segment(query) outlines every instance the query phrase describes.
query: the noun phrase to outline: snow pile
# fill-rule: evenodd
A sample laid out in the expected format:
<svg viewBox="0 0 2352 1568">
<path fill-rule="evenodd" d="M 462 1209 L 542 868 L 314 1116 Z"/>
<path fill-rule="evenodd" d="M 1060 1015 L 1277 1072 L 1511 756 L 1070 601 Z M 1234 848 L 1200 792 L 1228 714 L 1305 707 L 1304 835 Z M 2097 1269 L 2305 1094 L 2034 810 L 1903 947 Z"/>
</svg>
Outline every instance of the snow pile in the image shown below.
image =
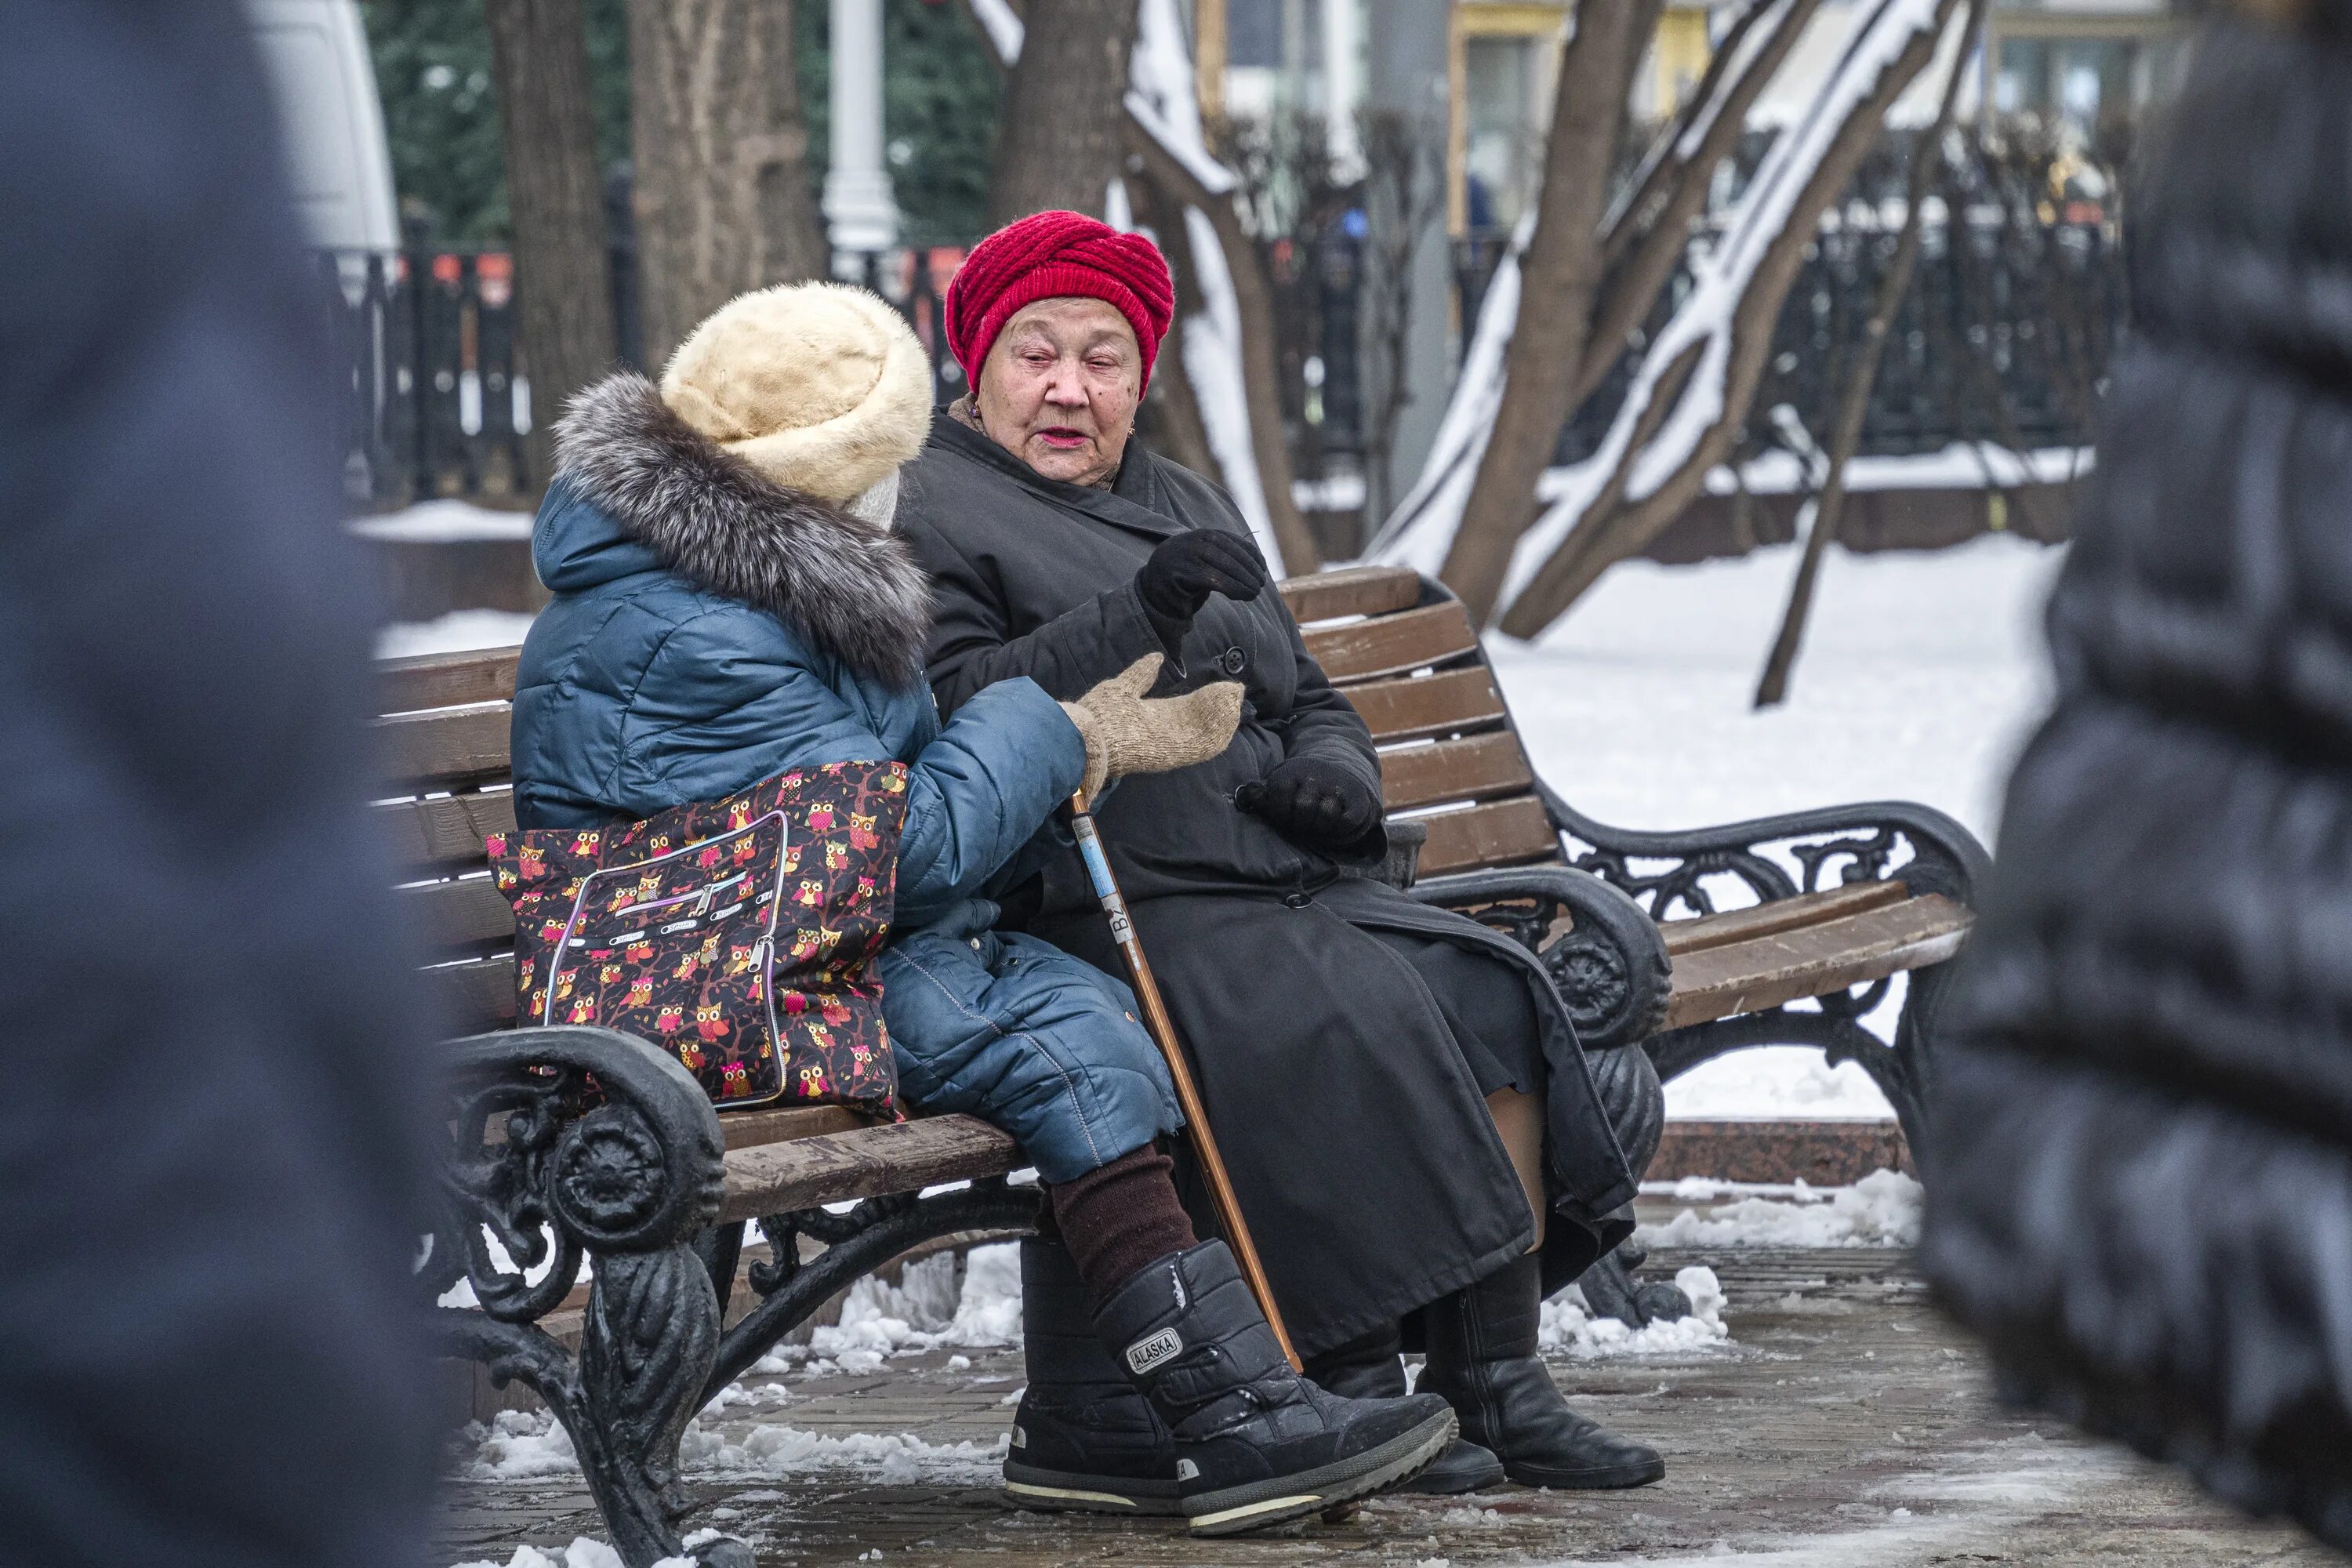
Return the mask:
<svg viewBox="0 0 2352 1568">
<path fill-rule="evenodd" d="M 374 652 L 377 658 L 390 658 L 520 645 L 535 616 L 528 613 L 483 609 L 454 611 L 430 621 L 396 623 L 378 630 Z"/>
<path fill-rule="evenodd" d="M 1748 1197 L 1714 1206 L 1703 1218 L 1696 1208 L 1685 1208 L 1666 1224 L 1643 1226 L 1636 1235 L 1644 1247 L 1757 1246 L 1814 1247 L 1906 1247 L 1916 1244 L 1919 1233 L 1923 1188 L 1909 1175 L 1881 1169 L 1850 1188 L 1814 1189 L 1800 1182 L 1787 1198 Z"/>
<path fill-rule="evenodd" d="M 814 1471 L 850 1472 L 866 1484 L 904 1485 L 920 1481 L 953 1485 L 991 1486 L 999 1480 L 1007 1440 L 1002 1436 L 991 1443 L 931 1444 L 908 1434 L 852 1433 L 841 1436 L 812 1432 L 784 1425 L 755 1425 L 737 1443 L 696 1423 L 689 1426 L 681 1441 L 681 1462 L 688 1470 L 782 1478 Z"/>
<path fill-rule="evenodd" d="M 568 1432 L 547 1411 L 508 1411 L 498 1412 L 490 1423 L 471 1422 L 462 1430 L 465 1440 L 473 1446 L 474 1455 L 457 1471 L 465 1479 L 474 1480 L 514 1480 L 563 1473 L 578 1469 L 577 1457 Z"/>
<path fill-rule="evenodd" d="M 504 1565 L 487 1560 L 459 1565 L 456 1568 L 626 1568 L 623 1559 L 614 1548 L 602 1542 L 576 1537 L 559 1555 L 552 1555 L 528 1545 L 518 1547 L 513 1556 Z M 662 1559 L 654 1568 L 693 1568 L 694 1561 L 690 1556 Z"/>
<path fill-rule="evenodd" d="M 680 1442 L 681 1463 L 688 1470 L 781 1479 L 811 1471 L 845 1471 L 871 1484 L 896 1485 L 921 1479 L 949 1484 L 990 1485 L 998 1479 L 1005 1441 L 932 1444 L 908 1434 L 823 1434 L 782 1424 L 759 1423 L 733 1437 L 704 1424 L 729 1401 L 721 1400 L 688 1426 Z M 457 1468 L 462 1479 L 481 1481 L 510 1481 L 577 1472 L 579 1461 L 568 1434 L 550 1413 L 505 1411 L 488 1424 L 470 1423 L 462 1436 L 474 1446 L 474 1456 Z"/>
<path fill-rule="evenodd" d="M 956 1287 L 956 1258 L 945 1252 L 908 1266 L 896 1287 L 870 1275 L 853 1286 L 845 1300 L 838 1323 L 814 1328 L 807 1346 L 779 1345 L 755 1366 L 755 1372 L 774 1373 L 799 1366 L 805 1375 L 870 1374 L 893 1357 L 916 1354 L 948 1346 L 983 1348 L 1008 1345 L 1018 1340 L 1022 1326 L 1018 1244 L 1003 1243 L 972 1248 L 966 1258 L 961 1290 Z"/>
<path fill-rule="evenodd" d="M 1592 1316 L 1574 1286 L 1541 1304 L 1538 1340 L 1541 1350 L 1549 1354 L 1580 1360 L 1680 1355 L 1713 1350 L 1730 1343 L 1730 1333 L 1721 1316 L 1726 1296 L 1713 1269 L 1701 1266 L 1679 1269 L 1674 1282 L 1692 1302 L 1692 1314 L 1682 1319 L 1655 1321 L 1637 1330 L 1614 1318 Z"/>
</svg>

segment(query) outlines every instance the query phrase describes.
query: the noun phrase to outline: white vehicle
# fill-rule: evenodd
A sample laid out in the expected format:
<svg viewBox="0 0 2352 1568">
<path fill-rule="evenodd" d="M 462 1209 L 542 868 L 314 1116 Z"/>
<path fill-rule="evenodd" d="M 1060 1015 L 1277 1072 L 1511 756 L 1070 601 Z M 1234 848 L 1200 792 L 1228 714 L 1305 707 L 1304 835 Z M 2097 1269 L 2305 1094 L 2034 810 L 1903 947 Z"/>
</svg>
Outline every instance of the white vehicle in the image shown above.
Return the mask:
<svg viewBox="0 0 2352 1568">
<path fill-rule="evenodd" d="M 368 41 L 357 0 L 246 0 L 263 68 L 277 103 L 297 209 L 313 245 L 341 250 L 394 251 L 400 243 L 394 185 L 384 124 Z"/>
</svg>

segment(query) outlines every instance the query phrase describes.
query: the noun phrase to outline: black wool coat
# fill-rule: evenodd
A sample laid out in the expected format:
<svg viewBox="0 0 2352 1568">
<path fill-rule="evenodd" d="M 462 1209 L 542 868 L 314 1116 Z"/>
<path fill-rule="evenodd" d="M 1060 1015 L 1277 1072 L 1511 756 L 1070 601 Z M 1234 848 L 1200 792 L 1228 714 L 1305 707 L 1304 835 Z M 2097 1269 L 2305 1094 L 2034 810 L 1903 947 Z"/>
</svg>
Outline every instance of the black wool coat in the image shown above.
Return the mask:
<svg viewBox="0 0 2352 1568">
<path fill-rule="evenodd" d="M 2218 23 L 2203 44 L 2132 222 L 2133 349 L 2117 363 L 2100 436 L 2098 473 L 2048 615 L 2060 697 L 2012 776 L 1986 908 L 1950 998 L 1958 1034 L 1939 1068 L 1923 1258 L 1946 1301 L 1990 1340 L 2007 1389 L 2191 1468 L 2210 1487 L 2251 1508 L 2292 1511 L 2338 1546 L 2352 1548 L 2352 315 L 2344 308 L 2352 263 L 2352 12 L 2336 5 L 2336 30 L 2299 37 L 2245 21 Z"/>
<path fill-rule="evenodd" d="M 1287 757 L 1312 754 L 1351 771 L 1377 792 L 1380 768 L 1366 727 L 1310 658 L 1280 596 L 1270 589 L 1246 604 L 1213 597 L 1196 620 L 1163 689 L 1237 678 L 1248 694 L 1236 739 L 1219 758 L 1174 773 L 1125 778 L 1100 805 L 1097 818 L 1138 929 L 1195 1068 L 1212 1122 L 1298 1349 L 1313 1354 L 1368 1331 L 1480 1277 L 1527 1248 L 1532 1217 L 1473 1077 L 1426 984 L 1372 931 L 1433 935 L 1489 955 L 1537 999 L 1549 1094 L 1548 1154 L 1554 1207 L 1545 1273 L 1564 1283 L 1631 1227 L 1611 1213 L 1630 1201 L 1635 1184 L 1550 980 L 1519 946 L 1494 931 L 1357 876 L 1234 807 L 1234 794 Z M 897 521 L 936 583 L 929 669 L 941 706 L 951 709 L 993 680 L 1024 674 L 1066 700 L 1160 648 L 1132 583 L 1157 545 L 1190 528 L 1247 531 L 1229 499 L 1192 473 L 1131 443 L 1115 487 L 1104 491 L 1046 480 L 981 435 L 941 415 L 925 455 L 904 471 Z M 1120 963 L 1075 851 L 1045 852 L 1037 880 L 1007 900 L 1036 933 L 1116 972 Z M 1375 861 L 1386 847 L 1378 833 L 1356 849 Z"/>
</svg>

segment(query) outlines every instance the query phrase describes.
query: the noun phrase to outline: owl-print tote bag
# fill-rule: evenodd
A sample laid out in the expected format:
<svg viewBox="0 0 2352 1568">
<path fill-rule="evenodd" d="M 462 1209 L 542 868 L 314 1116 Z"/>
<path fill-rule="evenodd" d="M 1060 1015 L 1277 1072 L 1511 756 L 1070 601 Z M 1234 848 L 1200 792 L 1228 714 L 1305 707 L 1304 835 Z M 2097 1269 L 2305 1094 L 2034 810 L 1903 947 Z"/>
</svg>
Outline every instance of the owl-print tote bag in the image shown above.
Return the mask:
<svg viewBox="0 0 2352 1568">
<path fill-rule="evenodd" d="M 832 763 L 788 771 L 717 803 L 683 805 L 644 820 L 583 831 L 532 830 L 488 839 L 493 876 L 516 910 L 519 1025 L 596 1024 L 638 1036 L 676 1056 L 722 1110 L 781 1101 L 843 1104 L 895 1118 L 895 1069 L 871 961 L 886 942 L 894 910 L 896 855 L 906 806 L 907 769 L 899 763 Z"/>
</svg>

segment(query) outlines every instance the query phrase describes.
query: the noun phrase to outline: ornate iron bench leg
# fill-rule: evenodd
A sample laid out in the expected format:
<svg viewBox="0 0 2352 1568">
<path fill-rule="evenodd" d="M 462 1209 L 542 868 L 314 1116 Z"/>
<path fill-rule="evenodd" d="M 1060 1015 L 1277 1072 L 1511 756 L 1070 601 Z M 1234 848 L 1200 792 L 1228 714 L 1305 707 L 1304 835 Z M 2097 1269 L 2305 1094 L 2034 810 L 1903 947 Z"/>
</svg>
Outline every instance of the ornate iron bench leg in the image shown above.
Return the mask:
<svg viewBox="0 0 2352 1568">
<path fill-rule="evenodd" d="M 428 1301 L 464 1278 L 472 1283 L 480 1310 L 439 1309 L 436 1323 L 450 1354 L 484 1363 L 499 1385 L 519 1380 L 537 1393 L 571 1436 L 587 1484 L 627 1568 L 683 1557 L 709 1568 L 754 1568 L 747 1543 L 724 1537 L 686 1552 L 678 1529 L 690 1505 L 678 1474 L 680 1437 L 698 1411 L 835 1292 L 915 1247 L 950 1236 L 1020 1235 L 1034 1228 L 1038 1194 L 993 1177 L 927 1197 L 908 1194 L 866 1200 L 844 1214 L 812 1208 L 762 1222 L 773 1258 L 748 1271 L 760 1302 L 729 1332 L 722 1324 L 744 1237 L 743 1221 L 716 1224 L 725 1192 L 724 1146 L 715 1111 L 694 1079 L 665 1054 L 631 1037 L 603 1029 L 556 1026 L 475 1037 L 451 1045 L 452 1144 L 444 1167 L 444 1211 L 417 1276 Z M 577 1360 L 537 1323 L 570 1293 L 586 1258 L 593 1265 Z M 520 1269 L 503 1268 L 491 1251 L 486 1230 Z M 800 1258 L 802 1237 L 824 1245 L 814 1258 Z"/>
<path fill-rule="evenodd" d="M 716 1217 L 724 1190 L 723 1144 L 713 1108 L 683 1068 L 643 1042 L 610 1030 L 572 1027 L 509 1031 L 455 1043 L 453 1146 L 444 1170 L 446 1218 L 437 1226 L 422 1278 L 436 1295 L 462 1275 L 472 1282 L 481 1310 L 441 1311 L 445 1338 L 457 1353 L 485 1362 L 499 1383 L 519 1378 L 537 1393 L 570 1434 L 588 1485 L 625 1563 L 635 1568 L 686 1554 L 676 1525 L 688 1507 L 677 1476 L 678 1439 L 700 1406 L 722 1327 L 710 1265 L 690 1243 Z M 586 1257 L 594 1264 L 576 1363 L 536 1322 L 571 1291 Z M 720 1540 L 696 1554 L 705 1568 L 752 1568 L 746 1544 Z M 544 1268 L 538 1280 L 499 1268 L 490 1254 L 486 1229 L 522 1269 Z"/>
</svg>

